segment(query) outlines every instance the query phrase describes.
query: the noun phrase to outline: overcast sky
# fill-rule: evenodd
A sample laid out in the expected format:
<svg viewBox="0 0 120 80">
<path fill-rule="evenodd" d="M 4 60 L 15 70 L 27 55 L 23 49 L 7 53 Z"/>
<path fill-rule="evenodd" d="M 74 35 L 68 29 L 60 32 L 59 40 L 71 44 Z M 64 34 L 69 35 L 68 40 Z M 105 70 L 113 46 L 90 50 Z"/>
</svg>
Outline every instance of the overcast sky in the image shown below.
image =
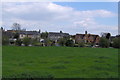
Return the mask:
<svg viewBox="0 0 120 80">
<path fill-rule="evenodd" d="M 6 2 L 2 4 L 2 22 L 0 22 L 5 29 L 11 29 L 12 24 L 16 22 L 20 24 L 22 28 L 26 28 L 28 30 L 37 30 L 41 29 L 42 32 L 46 31 L 51 32 L 58 32 L 61 30 L 64 32 L 70 33 L 71 34 L 82 33 L 86 30 L 89 32 L 87 33 L 95 34 L 99 34 L 99 36 L 101 32 L 109 32 L 113 35 L 117 35 L 118 33 L 118 3 L 116 2 L 41 2 L 37 3 L 29 2 L 18 2 L 10 3 Z"/>
</svg>

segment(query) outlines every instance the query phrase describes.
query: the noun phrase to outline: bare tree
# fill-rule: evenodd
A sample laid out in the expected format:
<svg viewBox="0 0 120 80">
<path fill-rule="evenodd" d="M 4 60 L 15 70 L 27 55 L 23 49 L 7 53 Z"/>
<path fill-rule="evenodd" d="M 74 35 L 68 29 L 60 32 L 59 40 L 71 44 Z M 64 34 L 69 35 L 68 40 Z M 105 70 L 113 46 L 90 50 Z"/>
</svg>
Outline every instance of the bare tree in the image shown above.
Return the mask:
<svg viewBox="0 0 120 80">
<path fill-rule="evenodd" d="M 109 33 L 101 32 L 101 33 L 101 37 L 107 37 L 105 36 Z"/>
<path fill-rule="evenodd" d="M 105 38 L 109 39 L 111 35 L 110 33 L 106 33 L 102 32 L 101 35 L 101 37 L 105 37 Z"/>
<path fill-rule="evenodd" d="M 12 30 L 15 30 L 20 31 L 21 29 L 21 25 L 17 23 L 13 23 L 12 28 Z"/>
</svg>

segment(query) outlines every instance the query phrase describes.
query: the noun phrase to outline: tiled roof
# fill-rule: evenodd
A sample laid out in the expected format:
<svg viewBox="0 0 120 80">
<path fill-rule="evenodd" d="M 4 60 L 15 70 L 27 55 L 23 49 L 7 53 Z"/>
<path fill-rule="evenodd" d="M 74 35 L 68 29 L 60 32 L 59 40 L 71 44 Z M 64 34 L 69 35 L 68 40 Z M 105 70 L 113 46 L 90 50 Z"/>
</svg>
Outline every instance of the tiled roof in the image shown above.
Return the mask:
<svg viewBox="0 0 120 80">
<path fill-rule="evenodd" d="M 63 33 L 53 32 L 49 32 L 48 36 L 49 35 L 54 35 L 59 36 L 70 35 L 67 33 Z"/>
<path fill-rule="evenodd" d="M 40 33 L 36 31 L 21 31 L 20 34 L 25 34 L 34 35 L 38 35 Z"/>
<path fill-rule="evenodd" d="M 96 39 L 99 35 L 89 34 L 85 35 L 87 34 L 75 34 L 78 36 L 82 39 L 86 36 L 87 37 L 91 37 L 91 35 L 94 39 L 95 41 Z"/>
</svg>

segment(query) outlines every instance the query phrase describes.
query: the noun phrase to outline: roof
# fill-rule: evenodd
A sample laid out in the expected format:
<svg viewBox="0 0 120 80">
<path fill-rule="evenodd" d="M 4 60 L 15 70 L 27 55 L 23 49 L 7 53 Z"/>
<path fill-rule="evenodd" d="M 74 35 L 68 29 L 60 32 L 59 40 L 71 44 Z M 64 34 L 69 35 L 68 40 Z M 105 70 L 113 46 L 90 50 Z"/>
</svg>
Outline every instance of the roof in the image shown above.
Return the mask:
<svg viewBox="0 0 120 80">
<path fill-rule="evenodd" d="M 70 33 L 65 33 L 53 32 L 49 32 L 48 34 L 49 36 L 53 35 L 60 36 L 66 36 L 64 35 L 68 36 L 69 34 Z"/>
<path fill-rule="evenodd" d="M 116 35 L 116 37 L 120 37 L 120 35 Z"/>
<path fill-rule="evenodd" d="M 98 36 L 99 38 L 99 35 L 89 34 L 87 34 L 87 37 L 91 37 L 91 35 L 94 39 L 95 40 Z M 78 36 L 83 39 L 86 34 L 75 34 Z"/>
<path fill-rule="evenodd" d="M 12 32 L 8 32 L 6 31 L 1 33 L 3 34 L 1 35 L 11 37 L 13 36 L 13 33 Z"/>
<path fill-rule="evenodd" d="M 16 30 L 8 30 L 5 32 L 10 32 L 14 33 L 18 31 Z"/>
<path fill-rule="evenodd" d="M 111 36 L 110 39 L 112 39 L 116 38 L 116 36 Z"/>
<path fill-rule="evenodd" d="M 91 34 L 87 34 L 89 36 L 95 36 L 95 37 L 100 35 Z M 86 34 L 75 34 L 81 36 L 85 36 Z"/>
<path fill-rule="evenodd" d="M 38 35 L 40 33 L 36 31 L 21 31 L 20 34 L 25 34 L 34 35 Z"/>
</svg>

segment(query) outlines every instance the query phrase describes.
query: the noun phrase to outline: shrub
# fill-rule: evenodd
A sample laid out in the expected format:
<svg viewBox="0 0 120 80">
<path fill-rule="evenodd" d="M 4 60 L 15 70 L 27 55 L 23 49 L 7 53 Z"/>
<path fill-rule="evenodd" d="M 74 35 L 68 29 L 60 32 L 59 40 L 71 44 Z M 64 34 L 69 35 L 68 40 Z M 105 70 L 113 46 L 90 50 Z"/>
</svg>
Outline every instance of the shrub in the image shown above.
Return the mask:
<svg viewBox="0 0 120 80">
<path fill-rule="evenodd" d="M 2 36 L 2 45 L 8 45 L 9 43 L 9 38 L 6 36 Z"/>
<path fill-rule="evenodd" d="M 23 44 L 26 46 L 27 46 L 31 43 L 31 39 L 27 37 L 26 36 L 23 40 Z"/>
<path fill-rule="evenodd" d="M 48 38 L 48 32 L 45 32 L 41 33 L 41 38 L 46 39 Z"/>
<path fill-rule="evenodd" d="M 60 38 L 58 42 L 59 45 L 61 46 L 65 46 L 66 40 L 67 39 L 61 38 Z"/>
<path fill-rule="evenodd" d="M 16 40 L 16 45 L 21 46 L 22 42 L 21 39 L 17 39 L 19 40 Z"/>
<path fill-rule="evenodd" d="M 51 46 L 52 42 L 51 40 L 47 39 L 46 38 L 44 44 L 45 42 L 45 46 Z"/>
<path fill-rule="evenodd" d="M 109 46 L 110 44 L 108 39 L 102 37 L 101 39 L 100 37 L 100 40 L 99 45 L 104 48 L 110 47 Z"/>
<path fill-rule="evenodd" d="M 32 45 L 37 46 L 42 46 L 41 41 L 40 43 L 38 39 L 32 39 L 31 42 Z"/>
<path fill-rule="evenodd" d="M 74 47 L 78 47 L 79 45 L 78 44 L 74 44 Z"/>
<path fill-rule="evenodd" d="M 113 42 L 112 46 L 115 48 L 120 48 L 120 38 L 115 38 L 114 40 L 113 38 Z"/>
<path fill-rule="evenodd" d="M 85 43 L 83 42 L 79 42 L 78 45 L 80 47 L 84 47 L 85 45 Z"/>
<path fill-rule="evenodd" d="M 38 42 L 33 44 L 35 46 L 42 46 L 42 43 Z"/>
<path fill-rule="evenodd" d="M 74 41 L 72 40 L 67 40 L 65 44 L 67 45 L 65 46 L 73 47 L 74 45 Z"/>
<path fill-rule="evenodd" d="M 55 46 L 55 41 L 52 41 L 51 44 L 51 46 Z"/>
<path fill-rule="evenodd" d="M 18 39 L 19 37 L 19 33 L 15 33 L 14 36 L 14 38 Z"/>
</svg>

